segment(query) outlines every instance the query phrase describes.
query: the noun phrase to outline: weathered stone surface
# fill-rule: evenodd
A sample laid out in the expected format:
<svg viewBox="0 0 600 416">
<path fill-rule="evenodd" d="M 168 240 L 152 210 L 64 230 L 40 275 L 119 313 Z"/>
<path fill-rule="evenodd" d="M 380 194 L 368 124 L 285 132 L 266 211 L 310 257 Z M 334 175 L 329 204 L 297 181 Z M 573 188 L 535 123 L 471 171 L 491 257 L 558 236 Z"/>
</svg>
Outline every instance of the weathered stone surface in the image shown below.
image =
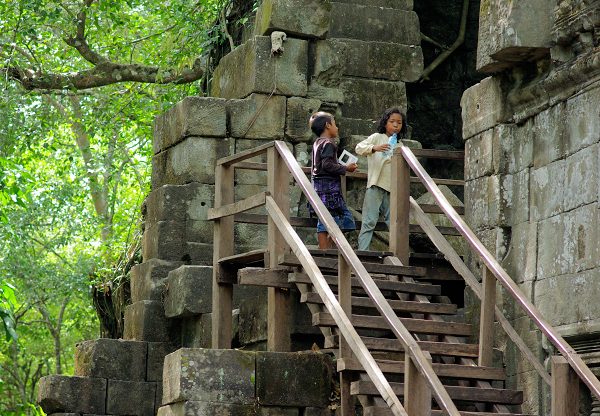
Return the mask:
<svg viewBox="0 0 600 416">
<path fill-rule="evenodd" d="M 225 106 L 226 100 L 221 98 L 207 97 L 186 97 L 172 108 L 156 117 L 154 127 L 153 145 L 155 154 L 172 146 L 189 136 L 220 137 L 226 137 L 226 113 Z"/>
<path fill-rule="evenodd" d="M 583 148 L 598 142 L 600 138 L 600 117 L 591 116 L 597 113 L 600 106 L 600 95 L 597 88 L 573 97 L 566 102 L 564 111 L 565 117 L 555 120 L 554 126 L 556 127 L 565 122 L 565 132 L 567 143 L 565 147 L 567 155 L 574 153 Z"/>
<path fill-rule="evenodd" d="M 343 117 L 335 118 L 339 129 L 339 135 L 342 140 L 342 143 L 347 146 L 348 139 L 355 135 L 360 135 L 366 138 L 371 134 L 376 132 L 377 117 L 370 119 L 359 119 Z"/>
<path fill-rule="evenodd" d="M 322 101 L 318 99 L 309 99 L 297 97 L 292 97 L 287 100 L 286 127 L 285 132 L 286 138 L 294 142 L 310 142 L 312 138 L 312 133 L 308 125 L 308 121 L 312 113 L 319 110 L 322 103 Z"/>
<path fill-rule="evenodd" d="M 463 128 L 463 139 L 467 139 L 475 135 L 495 126 L 507 118 L 507 110 L 505 102 L 505 94 L 501 87 L 500 81 L 494 77 L 489 77 L 464 91 L 461 101 Z"/>
<path fill-rule="evenodd" d="M 107 383 L 106 379 L 100 378 L 79 377 L 73 376 L 52 375 L 41 378 L 39 382 L 37 402 L 47 414 L 62 412 L 66 412 L 96 414 L 105 414 L 106 404 L 105 406 L 106 397 Z"/>
<path fill-rule="evenodd" d="M 170 354 L 166 357 L 163 378 L 163 405 L 188 400 L 197 400 L 235 404 L 252 404 L 255 400 L 255 354 L 247 352 L 230 350 L 188 349 L 184 348 Z"/>
<path fill-rule="evenodd" d="M 407 101 L 405 84 L 403 82 L 395 81 L 376 80 L 352 78 L 344 78 L 342 82 L 341 87 L 344 92 L 344 102 L 342 110 L 344 118 L 378 119 L 385 108 L 397 106 L 405 109 Z M 360 134 L 360 132 L 355 132 L 352 134 Z"/>
<path fill-rule="evenodd" d="M 386 8 L 390 8 L 408 10 L 413 10 L 414 0 L 335 0 L 339 3 L 353 4 L 360 5 L 365 5 Z"/>
<path fill-rule="evenodd" d="M 555 326 L 587 321 L 596 320 L 600 317 L 600 304 L 596 301 L 600 295 L 598 269 L 593 269 L 576 273 L 550 277 L 537 281 L 535 287 L 535 304 L 545 318 Z"/>
<path fill-rule="evenodd" d="M 512 225 L 522 223 L 528 221 L 529 217 L 529 188 L 530 172 L 528 168 L 523 171 L 503 176 L 499 176 L 500 182 L 500 198 L 498 202 L 499 220 L 499 225 Z"/>
<path fill-rule="evenodd" d="M 164 185 L 152 191 L 146 198 L 141 209 L 147 224 L 154 224 L 159 221 L 185 221 L 189 219 L 198 220 L 205 220 L 208 208 L 212 207 L 214 199 L 214 185 L 195 182 L 191 182 L 183 185 Z"/>
<path fill-rule="evenodd" d="M 544 0 L 534 0 L 526 5 L 522 3 L 517 4 L 509 3 L 499 0 L 482 0 L 480 4 L 480 18 L 477 55 L 477 70 L 485 72 L 492 72 L 503 67 L 495 65 L 495 61 L 514 63 L 515 62 L 532 61 L 543 56 L 547 53 L 551 42 L 552 14 L 553 5 L 549 2 Z"/>
<path fill-rule="evenodd" d="M 170 318 L 179 318 L 206 313 L 210 313 L 212 309 L 212 274 L 213 268 L 208 266 L 182 266 L 170 272 L 166 281 L 166 288 L 164 302 L 165 317 Z"/>
<path fill-rule="evenodd" d="M 212 343 L 211 336 L 212 315 L 209 313 L 198 316 L 193 316 L 182 319 L 182 347 L 187 348 L 211 348 Z"/>
<path fill-rule="evenodd" d="M 535 118 L 535 124 L 533 148 L 534 166 L 536 168 L 548 165 L 550 163 L 563 158 L 566 154 L 565 145 L 566 147 L 566 125 L 563 121 L 565 118 L 565 103 L 560 103 L 540 113 Z"/>
<path fill-rule="evenodd" d="M 538 228 L 537 271 L 537 279 L 543 279 L 561 274 L 561 270 L 567 269 L 562 265 L 566 260 L 561 258 L 562 250 L 562 245 L 565 243 L 563 239 L 565 234 L 564 224 L 559 215 L 539 221 Z"/>
<path fill-rule="evenodd" d="M 227 138 L 213 138 L 190 136 L 177 144 L 153 156 L 152 163 L 152 189 L 156 189 L 164 185 L 170 184 L 181 185 L 192 182 L 199 182 L 209 184 L 214 184 L 215 161 L 231 154 L 233 142 Z"/>
<path fill-rule="evenodd" d="M 299 416 L 301 410 L 297 407 L 278 407 L 264 406 L 260 406 L 259 411 L 258 412 L 260 416 Z"/>
<path fill-rule="evenodd" d="M 164 288 L 164 282 L 168 274 L 168 272 L 180 266 L 183 263 L 179 261 L 173 262 L 167 261 L 155 258 L 150 259 L 132 267 L 130 276 L 131 298 L 133 303 L 144 300 L 151 300 L 158 301 L 162 299 Z"/>
<path fill-rule="evenodd" d="M 102 378 L 119 380 L 140 381 L 146 380 L 146 368 L 147 346 L 147 342 L 127 341 L 120 339 L 102 339 L 90 340 L 81 342 L 76 345 L 75 356 L 75 367 L 74 371 L 76 376 Z"/>
<path fill-rule="evenodd" d="M 146 381 L 162 381 L 162 376 L 164 361 L 164 357 L 178 348 L 175 344 L 167 342 L 148 342 L 148 353 L 146 377 Z M 159 402 L 162 395 L 159 395 Z"/>
<path fill-rule="evenodd" d="M 159 410 L 157 416 L 196 416 L 200 415 L 223 416 L 256 416 L 256 410 L 254 405 L 249 405 L 213 402 L 193 401 L 185 401 L 162 406 Z"/>
<path fill-rule="evenodd" d="M 230 100 L 228 106 L 228 111 L 230 122 L 231 135 L 236 138 L 258 139 L 269 140 L 281 140 L 284 136 L 284 132 L 286 112 L 286 101 L 285 97 L 279 96 L 270 96 L 259 94 L 252 94 L 248 97 L 241 100 Z"/>
<path fill-rule="evenodd" d="M 498 205 L 500 198 L 499 179 L 497 175 L 485 176 L 465 183 L 465 217 L 468 224 L 473 228 L 477 229 L 497 225 L 500 218 L 499 205 Z"/>
<path fill-rule="evenodd" d="M 471 180 L 490 175 L 493 173 L 493 151 L 494 137 L 497 130 L 495 129 L 490 129 L 472 137 L 465 141 L 465 180 Z"/>
<path fill-rule="evenodd" d="M 331 391 L 331 384 L 332 370 L 330 358 L 324 354 L 308 353 L 291 353 L 257 352 L 256 359 L 256 394 L 262 404 L 270 406 L 297 406 L 301 407 L 312 406 L 320 407 L 326 405 Z"/>
<path fill-rule="evenodd" d="M 128 340 L 133 340 L 155 342 L 171 342 L 179 339 L 180 331 L 179 324 L 175 321 L 167 319 L 164 314 L 164 309 L 161 302 L 153 301 L 140 301 L 127 306 L 125 310 L 125 321 L 124 338 Z"/>
<path fill-rule="evenodd" d="M 388 42 L 411 45 L 420 45 L 420 32 L 418 16 L 412 11 L 397 9 L 384 9 L 380 7 L 332 2 L 332 8 L 329 38 L 344 38 L 371 41 Z M 403 30 L 389 30 L 401 26 Z"/>
<path fill-rule="evenodd" d="M 212 221 L 204 220 L 195 221 L 189 220 L 183 223 L 175 221 L 161 221 L 145 229 L 144 232 L 142 246 L 142 253 L 144 259 L 158 258 L 164 260 L 174 262 L 180 261 L 189 262 L 193 256 L 188 245 L 189 242 L 205 243 L 211 243 L 213 238 Z"/>
<path fill-rule="evenodd" d="M 483 132 L 482 135 L 487 136 L 491 131 L 493 146 L 493 171 L 499 173 L 515 173 L 533 166 L 533 145 L 535 134 L 535 123 L 532 118 L 521 126 L 517 126 L 513 124 L 499 124 L 494 129 Z M 465 165 L 465 170 L 472 163 L 466 156 Z"/>
<path fill-rule="evenodd" d="M 189 255 L 189 263 L 199 265 L 212 265 L 213 257 L 213 247 L 212 243 L 186 242 L 186 254 Z"/>
<path fill-rule="evenodd" d="M 331 39 L 343 65 L 343 74 L 365 78 L 373 78 L 394 81 L 414 82 L 419 79 L 423 71 L 423 54 L 420 45 L 406 45 L 388 42 L 370 41 L 365 41 L 353 39 Z"/>
<path fill-rule="evenodd" d="M 262 191 L 266 190 L 267 178 L 267 172 L 265 171 L 242 169 L 236 169 L 234 178 L 237 192 L 237 185 L 264 185 Z M 246 139 L 235 139 L 235 153 L 239 153 L 248 150 L 253 149 L 264 144 L 272 142 L 272 140 Z M 267 160 L 267 154 L 266 152 L 258 156 L 244 160 L 247 162 L 264 163 L 266 167 Z"/>
<path fill-rule="evenodd" d="M 598 189 L 596 185 L 599 181 L 598 165 L 599 159 L 599 145 L 597 144 L 583 149 L 565 159 L 566 167 L 564 187 L 564 209 L 568 211 L 579 206 L 597 201 L 598 199 Z"/>
<path fill-rule="evenodd" d="M 256 36 L 222 58 L 214 72 L 211 90 L 211 95 L 226 98 L 244 98 L 253 93 L 271 94 L 275 88 L 275 94 L 289 96 L 306 96 L 307 90 L 307 76 L 308 62 L 307 57 L 308 45 L 307 41 L 288 37 L 283 44 L 284 52 L 279 55 L 272 55 L 271 50 L 271 41 L 269 36 Z"/>
<path fill-rule="evenodd" d="M 267 35 L 274 31 L 282 31 L 294 37 L 309 38 L 323 38 L 327 33 L 329 29 L 331 7 L 331 3 L 327 0 L 265 0 L 261 4 L 257 12 L 255 23 L 255 33 L 258 35 Z"/>
<path fill-rule="evenodd" d="M 565 160 L 560 160 L 543 166 L 538 169 L 532 169 L 530 181 L 531 183 L 530 193 L 531 203 L 531 218 L 536 221 L 550 217 L 564 211 L 564 198 L 565 170 Z"/>
<path fill-rule="evenodd" d="M 524 222 L 513 226 L 512 225 L 510 243 L 506 256 L 501 263 L 511 278 L 517 282 L 529 281 L 535 279 L 536 275 L 537 257 L 537 223 Z"/>
<path fill-rule="evenodd" d="M 238 338 L 241 345 L 246 345 L 266 340 L 267 338 L 267 296 L 259 297 L 248 298 L 240 303 L 239 312 L 239 331 Z"/>
<path fill-rule="evenodd" d="M 152 382 L 140 382 L 113 380 L 108 380 L 107 393 L 106 410 L 107 414 L 139 416 L 154 416 L 155 412 L 155 394 L 158 383 Z"/>
</svg>

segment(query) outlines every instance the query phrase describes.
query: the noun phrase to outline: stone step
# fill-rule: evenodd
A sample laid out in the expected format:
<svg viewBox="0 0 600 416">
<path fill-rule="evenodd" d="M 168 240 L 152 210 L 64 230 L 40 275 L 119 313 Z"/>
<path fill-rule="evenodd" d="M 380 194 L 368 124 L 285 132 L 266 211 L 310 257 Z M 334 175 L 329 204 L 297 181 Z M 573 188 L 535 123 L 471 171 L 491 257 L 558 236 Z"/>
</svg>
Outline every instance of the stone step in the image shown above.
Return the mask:
<svg viewBox="0 0 600 416">
<path fill-rule="evenodd" d="M 373 279 L 375 283 L 380 290 L 385 290 L 398 292 L 428 295 L 441 295 L 441 286 L 424 283 L 410 283 L 378 279 Z M 305 283 L 310 284 L 312 283 L 309 276 L 304 273 L 294 273 L 289 275 L 288 281 L 291 283 Z M 337 286 L 338 280 L 337 276 L 331 275 L 324 275 L 326 282 L 331 286 Z M 351 278 L 351 283 L 353 288 L 362 288 L 362 287 L 358 278 Z"/>
<path fill-rule="evenodd" d="M 445 386 L 446 391 L 453 400 L 472 402 L 490 403 L 512 405 L 518 405 L 523 403 L 523 392 L 509 389 L 485 388 L 454 386 Z M 369 381 L 360 380 L 351 383 L 350 391 L 352 395 L 366 395 L 375 396 L 379 394 L 374 384 Z M 390 383 L 394 393 L 400 397 L 404 395 L 404 383 Z"/>
<path fill-rule="evenodd" d="M 427 334 L 465 336 L 471 335 L 471 325 L 462 323 L 450 322 L 440 322 L 422 319 L 404 318 L 399 318 L 402 324 L 411 332 Z M 355 328 L 382 329 L 389 329 L 387 322 L 380 316 L 352 315 L 351 322 Z M 337 326 L 331 314 L 324 312 L 313 313 L 313 325 L 327 327 Z"/>
<path fill-rule="evenodd" d="M 434 363 L 433 362 L 432 366 L 436 374 L 440 377 L 463 379 L 486 380 L 505 380 L 505 373 L 504 369 L 489 367 L 483 367 L 467 365 Z M 390 374 L 404 374 L 405 368 L 405 362 L 392 360 L 376 360 L 382 372 Z M 337 360 L 337 367 L 338 371 L 364 371 L 362 366 L 357 359 L 349 358 Z"/>
<path fill-rule="evenodd" d="M 425 303 L 413 301 L 388 300 L 388 302 L 395 312 L 401 312 L 419 313 L 432 314 L 456 314 L 457 309 L 456 305 L 452 304 Z M 367 297 L 352 296 L 351 300 L 353 307 L 375 308 L 373 300 Z M 318 293 L 308 292 L 301 295 L 301 302 L 316 304 L 324 304 Z"/>
<path fill-rule="evenodd" d="M 393 414 L 388 407 L 383 407 L 371 406 L 363 409 L 363 416 L 392 416 Z M 482 412 L 460 411 L 460 416 L 533 416 L 519 413 L 504 413 Z M 444 416 L 445 414 L 442 410 L 432 410 L 431 416 Z"/>
</svg>

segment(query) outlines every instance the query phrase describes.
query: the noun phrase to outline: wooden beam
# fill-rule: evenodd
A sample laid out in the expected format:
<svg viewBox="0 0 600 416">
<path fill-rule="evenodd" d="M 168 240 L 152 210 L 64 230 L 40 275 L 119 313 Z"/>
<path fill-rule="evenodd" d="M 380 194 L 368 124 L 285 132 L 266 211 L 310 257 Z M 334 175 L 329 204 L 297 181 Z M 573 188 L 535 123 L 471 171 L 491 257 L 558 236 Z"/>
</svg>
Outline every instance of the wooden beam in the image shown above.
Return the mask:
<svg viewBox="0 0 600 416">
<path fill-rule="evenodd" d="M 579 379 L 577 375 L 571 368 L 567 360 L 561 356 L 552 356 L 551 359 L 552 382 L 551 387 L 551 416 L 579 416 Z"/>
<path fill-rule="evenodd" d="M 234 203 L 227 204 L 217 208 L 212 208 L 208 209 L 207 214 L 207 219 L 212 220 L 223 217 L 232 215 L 246 211 L 264 205 L 266 196 L 270 193 L 267 192 L 261 192 L 263 193 L 256 194 L 245 199 Z"/>
<path fill-rule="evenodd" d="M 267 149 L 272 148 L 275 142 L 269 142 L 260 146 L 225 157 L 217 160 L 216 165 L 219 166 L 227 167 L 231 165 L 254 157 L 265 153 Z"/>
<path fill-rule="evenodd" d="M 420 373 L 407 352 L 405 354 L 404 388 L 405 407 L 409 415 L 430 415 L 431 412 L 432 396 L 431 390 L 425 378 Z M 431 356 L 428 352 L 423 352 L 431 364 Z"/>
<path fill-rule="evenodd" d="M 494 315 L 496 303 L 496 280 L 487 267 L 483 264 L 483 274 L 482 278 L 483 288 L 483 295 L 481 301 L 480 330 L 479 331 L 479 351 L 478 366 L 492 366 L 493 358 L 494 330 Z"/>
<path fill-rule="evenodd" d="M 452 160 L 464 160 L 464 151 L 456 151 L 433 149 L 421 149 L 413 148 L 412 151 L 414 155 L 418 157 L 429 158 L 443 159 Z"/>
<path fill-rule="evenodd" d="M 247 267 L 238 270 L 237 274 L 238 278 L 238 284 L 242 285 L 259 286 L 273 287 L 289 289 L 292 285 L 288 281 L 288 274 L 289 270 L 282 268 L 278 269 L 251 267 Z"/>
<path fill-rule="evenodd" d="M 393 181 L 390 197 L 390 230 L 389 243 L 390 251 L 401 260 L 404 265 L 409 265 L 409 232 L 410 222 L 409 217 L 410 209 L 410 205 L 409 201 L 410 197 L 410 170 L 408 165 L 397 151 L 395 151 L 391 163 L 391 174 L 395 181 Z"/>
<path fill-rule="evenodd" d="M 342 309 L 347 316 L 352 316 L 352 295 L 351 268 L 340 252 L 338 255 L 338 298 Z M 354 416 L 354 399 L 350 392 L 350 386 L 352 381 L 350 373 L 339 372 L 340 382 L 341 416 Z M 347 341 L 342 337 L 339 343 L 339 357 L 342 358 L 352 359 L 352 351 Z"/>
</svg>

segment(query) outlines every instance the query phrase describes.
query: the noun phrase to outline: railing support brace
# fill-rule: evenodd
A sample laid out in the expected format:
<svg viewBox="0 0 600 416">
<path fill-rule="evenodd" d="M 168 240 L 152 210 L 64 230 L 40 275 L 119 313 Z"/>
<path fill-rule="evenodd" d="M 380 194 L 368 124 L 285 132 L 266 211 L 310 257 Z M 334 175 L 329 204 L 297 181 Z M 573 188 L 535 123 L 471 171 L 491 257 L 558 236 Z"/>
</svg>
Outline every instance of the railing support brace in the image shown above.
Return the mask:
<svg viewBox="0 0 600 416">
<path fill-rule="evenodd" d="M 423 375 L 420 374 L 409 354 L 405 352 L 405 360 L 404 403 L 406 411 L 410 415 L 420 415 L 427 416 L 431 415 L 432 393 L 428 383 Z M 429 352 L 425 351 L 424 354 L 431 365 L 432 360 Z"/>
<path fill-rule="evenodd" d="M 233 281 L 232 277 L 227 275 L 230 271 L 218 264 L 220 259 L 234 254 L 234 220 L 232 215 L 215 220 L 214 224 L 212 301 L 212 348 L 219 349 L 231 349 L 232 329 L 232 311 L 233 285 L 221 283 L 223 281 Z M 234 171 L 232 167 L 220 165 L 216 167 L 215 178 L 215 209 L 234 202 Z"/>
<path fill-rule="evenodd" d="M 484 264 L 483 267 L 483 274 L 482 278 L 483 290 L 481 301 L 479 341 L 479 357 L 478 362 L 479 366 L 492 366 L 493 357 L 494 335 L 494 323 L 496 296 L 496 280 L 494 276 Z"/>
<path fill-rule="evenodd" d="M 286 352 L 291 350 L 290 327 L 289 317 L 290 313 L 290 298 L 288 289 L 271 288 L 268 291 L 268 322 L 267 349 L 271 351 Z M 267 182 L 268 191 L 288 220 L 289 218 L 289 171 L 275 148 L 271 147 L 267 152 L 268 177 Z M 268 226 L 269 268 L 277 267 L 280 255 L 289 250 L 285 241 L 271 217 L 268 218 Z"/>
<path fill-rule="evenodd" d="M 338 258 L 338 298 L 341 308 L 348 317 L 352 317 L 351 290 L 351 270 L 350 266 L 343 256 L 339 253 Z M 340 388 L 341 410 L 341 416 L 350 416 L 354 415 L 354 399 L 350 392 L 351 378 L 350 374 L 346 371 L 340 371 Z M 339 359 L 350 359 L 353 355 L 350 347 L 340 332 L 339 337 Z"/>
<path fill-rule="evenodd" d="M 579 378 L 564 357 L 560 356 L 553 356 L 551 359 L 552 372 L 551 397 L 551 416 L 579 416 Z"/>
<path fill-rule="evenodd" d="M 390 251 L 405 265 L 409 265 L 409 224 L 410 202 L 410 169 L 408 164 L 402 156 L 398 147 L 394 153 L 391 163 L 391 167 L 392 186 L 390 197 Z"/>
</svg>

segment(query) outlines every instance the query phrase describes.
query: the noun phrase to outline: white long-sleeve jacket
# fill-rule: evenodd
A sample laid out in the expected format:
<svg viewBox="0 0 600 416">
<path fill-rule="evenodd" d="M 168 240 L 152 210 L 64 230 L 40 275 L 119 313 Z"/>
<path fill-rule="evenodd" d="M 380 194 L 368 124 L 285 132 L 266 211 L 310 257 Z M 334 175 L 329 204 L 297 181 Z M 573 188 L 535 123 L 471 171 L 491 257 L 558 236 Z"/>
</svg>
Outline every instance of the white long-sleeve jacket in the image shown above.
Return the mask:
<svg viewBox="0 0 600 416">
<path fill-rule="evenodd" d="M 367 189 L 374 185 L 379 187 L 389 192 L 391 191 L 391 160 L 390 156 L 386 156 L 384 152 L 373 152 L 374 145 L 387 144 L 390 138 L 384 133 L 374 133 L 367 138 L 356 145 L 355 152 L 360 156 L 366 156 L 368 164 L 368 172 Z"/>
</svg>

